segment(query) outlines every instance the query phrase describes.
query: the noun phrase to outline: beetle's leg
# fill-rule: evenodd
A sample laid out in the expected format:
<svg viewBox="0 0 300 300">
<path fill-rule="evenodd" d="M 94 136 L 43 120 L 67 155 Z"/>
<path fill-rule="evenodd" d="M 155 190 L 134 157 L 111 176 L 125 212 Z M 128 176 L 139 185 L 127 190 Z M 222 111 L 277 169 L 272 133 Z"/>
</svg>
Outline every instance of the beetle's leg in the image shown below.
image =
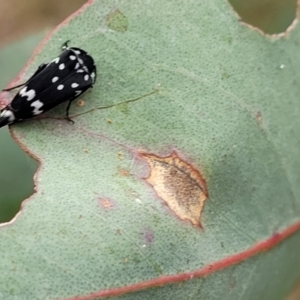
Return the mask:
<svg viewBox="0 0 300 300">
<path fill-rule="evenodd" d="M 69 111 L 71 104 L 74 99 L 70 100 L 69 100 L 66 110 L 66 119 L 74 124 L 75 123 L 69 116 Z"/>
</svg>

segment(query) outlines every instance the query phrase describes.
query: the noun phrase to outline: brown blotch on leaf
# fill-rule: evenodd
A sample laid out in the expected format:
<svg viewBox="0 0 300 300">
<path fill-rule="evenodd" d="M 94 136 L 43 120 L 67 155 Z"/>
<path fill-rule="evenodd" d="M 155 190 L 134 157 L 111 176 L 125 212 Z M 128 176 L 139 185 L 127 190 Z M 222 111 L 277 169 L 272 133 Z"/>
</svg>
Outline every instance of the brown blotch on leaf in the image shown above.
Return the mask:
<svg viewBox="0 0 300 300">
<path fill-rule="evenodd" d="M 77 104 L 79 107 L 83 107 L 85 105 L 85 101 L 83 100 L 79 100 L 78 99 Z"/>
<path fill-rule="evenodd" d="M 256 114 L 256 118 L 259 123 L 262 123 L 262 117 L 261 112 L 258 111 Z"/>
<path fill-rule="evenodd" d="M 112 202 L 110 199 L 106 198 L 99 198 L 99 204 L 105 209 L 112 209 L 114 206 L 113 200 Z"/>
<path fill-rule="evenodd" d="M 130 174 L 128 170 L 124 169 L 120 169 L 122 168 L 118 169 L 118 173 L 122 176 L 128 177 Z"/>
<path fill-rule="evenodd" d="M 189 220 L 194 225 L 202 227 L 200 220 L 201 212 L 203 208 L 204 202 L 208 197 L 208 194 L 205 180 L 200 172 L 179 157 L 175 151 L 169 157 L 159 157 L 153 154 L 141 153 L 141 154 L 147 161 L 151 170 L 149 177 L 146 179 L 149 184 L 152 185 L 158 196 L 164 200 L 172 211 L 182 220 Z"/>
<path fill-rule="evenodd" d="M 123 160 L 124 159 L 123 154 L 121 151 L 119 152 L 118 153 L 118 158 L 119 160 Z"/>
</svg>

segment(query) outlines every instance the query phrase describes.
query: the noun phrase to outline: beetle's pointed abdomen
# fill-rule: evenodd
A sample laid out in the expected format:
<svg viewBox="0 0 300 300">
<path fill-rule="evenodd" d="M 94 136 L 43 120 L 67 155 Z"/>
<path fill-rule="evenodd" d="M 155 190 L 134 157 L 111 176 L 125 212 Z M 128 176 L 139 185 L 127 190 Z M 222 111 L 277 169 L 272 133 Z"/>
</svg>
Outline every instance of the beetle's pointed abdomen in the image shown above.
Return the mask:
<svg viewBox="0 0 300 300">
<path fill-rule="evenodd" d="M 0 117 L 0 128 L 4 126 L 14 122 L 15 118 L 14 114 L 11 110 L 7 109 L 5 109 L 1 112 Z"/>
</svg>

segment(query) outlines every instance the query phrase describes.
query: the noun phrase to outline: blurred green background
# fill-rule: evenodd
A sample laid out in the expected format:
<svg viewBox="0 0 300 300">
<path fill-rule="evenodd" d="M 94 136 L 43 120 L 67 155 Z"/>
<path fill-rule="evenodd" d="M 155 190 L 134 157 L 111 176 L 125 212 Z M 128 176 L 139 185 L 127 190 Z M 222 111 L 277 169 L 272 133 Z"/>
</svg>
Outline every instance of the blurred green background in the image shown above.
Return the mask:
<svg viewBox="0 0 300 300">
<path fill-rule="evenodd" d="M 249 24 L 253 26 L 258 28 L 264 32 L 268 34 L 275 34 L 284 32 L 292 23 L 296 16 L 296 8 L 297 0 L 233 0 L 228 0 L 235 10 L 239 15 L 240 19 Z"/>
<path fill-rule="evenodd" d="M 83 0 L 62 0 L 58 1 L 54 0 L 43 1 L 39 0 L 0 0 L 0 18 L 1 22 L 0 31 L 0 89 L 6 87 L 19 72 L 30 57 L 34 49 L 47 33 L 87 1 Z M 19 210 L 22 201 L 31 195 L 34 189 L 33 178 L 38 166 L 38 162 L 33 159 L 20 148 L 11 137 L 8 128 L 0 128 L 0 139 L 1 143 L 0 152 L 0 223 L 7 222 L 11 220 Z M 296 0 L 230 0 L 229 2 L 237 13 L 239 19 L 255 27 L 268 34 L 282 33 L 291 25 L 296 16 Z M 288 299 L 291 300 L 300 299 L 300 293 L 291 295 Z"/>
</svg>

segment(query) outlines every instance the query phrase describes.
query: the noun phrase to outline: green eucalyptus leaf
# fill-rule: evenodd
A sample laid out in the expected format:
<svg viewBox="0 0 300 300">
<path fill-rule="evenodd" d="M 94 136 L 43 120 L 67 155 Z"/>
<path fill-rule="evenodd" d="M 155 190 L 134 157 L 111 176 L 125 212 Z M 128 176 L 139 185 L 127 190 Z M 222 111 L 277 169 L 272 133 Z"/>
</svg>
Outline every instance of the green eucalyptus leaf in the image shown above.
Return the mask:
<svg viewBox="0 0 300 300">
<path fill-rule="evenodd" d="M 0 231 L 0 244 L 3 249 L 0 256 L 0 294 L 3 299 L 76 299 L 92 299 L 102 295 L 118 297 L 122 299 L 283 299 L 300 275 L 300 241 L 299 237 L 300 189 L 299 130 L 300 28 L 297 24 L 287 37 L 265 36 L 241 23 L 226 1 L 104 1 L 93 1 L 77 15 L 58 28 L 41 47 L 39 52 L 23 74 L 22 81 L 29 77 L 40 64 L 55 58 L 63 41 L 70 40 L 70 45 L 84 48 L 94 57 L 98 70 L 98 79 L 93 89 L 71 106 L 74 124 L 64 121 L 65 104 L 52 111 L 46 117 L 12 126 L 15 136 L 41 163 L 36 177 L 36 193 L 26 202 L 18 218 Z M 209 197 L 205 202 L 201 218 L 202 229 L 188 219 L 180 219 L 148 181 L 152 168 L 145 158 L 146 153 L 163 159 L 172 155 L 186 164 L 186 176 L 191 178 L 192 171 L 205 182 Z M 185 193 L 187 203 L 191 189 L 178 190 Z M 168 185 L 170 177 L 161 182 L 164 187 Z"/>
</svg>

